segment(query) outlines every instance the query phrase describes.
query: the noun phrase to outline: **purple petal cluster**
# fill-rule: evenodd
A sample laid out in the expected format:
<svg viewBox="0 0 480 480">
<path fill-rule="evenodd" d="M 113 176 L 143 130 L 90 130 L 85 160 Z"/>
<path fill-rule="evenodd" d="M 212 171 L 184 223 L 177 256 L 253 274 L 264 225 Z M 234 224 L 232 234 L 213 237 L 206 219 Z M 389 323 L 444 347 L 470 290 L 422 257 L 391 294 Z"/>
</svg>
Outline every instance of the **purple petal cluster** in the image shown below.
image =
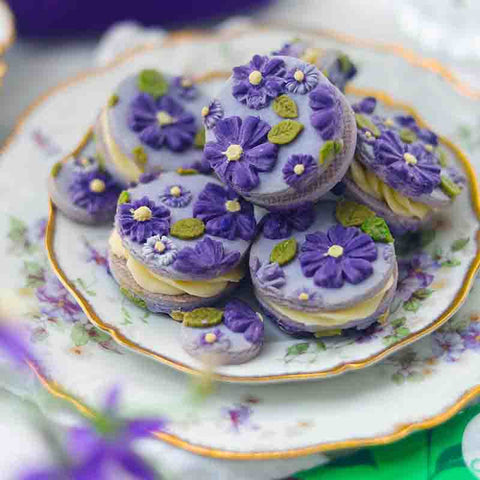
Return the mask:
<svg viewBox="0 0 480 480">
<path fill-rule="evenodd" d="M 290 56 L 298 58 L 303 54 L 306 48 L 305 42 L 299 41 L 291 41 L 293 42 L 286 43 L 277 51 L 272 52 L 272 55 L 281 56 Z"/>
<path fill-rule="evenodd" d="M 383 175 L 385 182 L 395 189 L 401 188 L 402 193 L 415 197 L 431 193 L 440 183 L 440 175 L 441 169 L 435 160 L 431 153 L 427 152 L 420 143 L 406 144 L 400 140 L 398 134 L 392 131 L 385 131 L 376 141 L 374 145 L 374 167 L 378 169 Z"/>
<path fill-rule="evenodd" d="M 263 289 L 275 292 L 282 288 L 286 283 L 285 273 L 278 263 L 268 263 L 262 264 L 258 258 L 254 258 L 252 264 L 252 270 L 259 287 Z"/>
<path fill-rule="evenodd" d="M 356 103 L 352 105 L 353 110 L 357 113 L 364 114 L 368 114 L 368 115 L 373 113 L 376 107 L 377 101 L 375 97 L 366 97 L 361 100 L 361 101 Z"/>
<path fill-rule="evenodd" d="M 180 97 L 186 100 L 193 100 L 198 97 L 198 88 L 190 78 L 185 76 L 176 76 L 172 82 L 172 86 L 176 94 Z"/>
<path fill-rule="evenodd" d="M 234 67 L 233 72 L 233 81 L 232 94 L 238 101 L 244 104 L 249 108 L 257 110 L 264 108 L 269 105 L 270 101 L 275 98 L 280 94 L 284 92 L 285 78 L 286 71 L 284 61 L 279 58 L 270 58 L 266 56 L 255 55 L 247 65 Z"/>
<path fill-rule="evenodd" d="M 397 116 L 395 118 L 396 123 L 400 126 L 412 130 L 417 136 L 421 140 L 425 143 L 430 145 L 437 146 L 438 144 L 438 137 L 435 133 L 428 129 L 419 127 L 414 117 L 410 115 L 403 115 Z"/>
<path fill-rule="evenodd" d="M 333 63 L 329 65 L 326 69 L 322 71 L 331 83 L 343 92 L 347 83 L 357 74 L 357 68 L 353 63 L 349 62 L 349 68 L 345 70 L 345 66 L 341 59 L 340 54 Z"/>
<path fill-rule="evenodd" d="M 255 236 L 256 224 L 254 213 L 253 205 L 241 198 L 232 189 L 213 183 L 208 183 L 203 190 L 198 196 L 193 208 L 193 216 L 201 219 L 206 224 L 206 232 L 211 235 L 234 240 L 238 238 L 249 241 Z"/>
<path fill-rule="evenodd" d="M 307 202 L 299 205 L 294 208 L 277 208 L 269 212 L 262 220 L 263 225 L 262 230 L 264 236 L 269 239 L 283 239 L 289 237 L 292 233 L 292 231 L 304 231 L 312 225 L 315 219 L 315 210 L 313 204 Z"/>
<path fill-rule="evenodd" d="M 312 126 L 318 130 L 322 139 L 326 141 L 333 139 L 338 135 L 341 123 L 342 114 L 341 107 L 336 97 L 333 87 L 324 83 L 320 85 L 311 92 L 309 96 L 309 103 L 310 107 L 313 111 L 310 118 Z"/>
<path fill-rule="evenodd" d="M 352 284 L 359 284 L 373 274 L 373 268 L 372 264 L 377 258 L 377 248 L 371 237 L 363 233 L 357 227 L 344 227 L 340 225 L 329 227 L 327 234 L 321 231 L 306 235 L 306 241 L 302 244 L 299 259 L 303 274 L 307 277 L 313 277 L 316 285 L 325 288 L 341 288 L 345 282 Z"/>
<path fill-rule="evenodd" d="M 312 155 L 304 154 L 294 154 L 289 157 L 282 170 L 284 180 L 290 187 L 299 187 L 307 181 L 315 176 L 318 170 L 318 166 Z"/>
<path fill-rule="evenodd" d="M 129 128 L 138 134 L 141 142 L 156 150 L 158 150 L 165 146 L 175 152 L 183 151 L 192 146 L 197 129 L 195 118 L 191 113 L 185 110 L 178 102 L 168 95 L 164 95 L 155 100 L 151 95 L 144 93 L 140 93 L 132 102 L 128 114 L 128 124 Z"/>
<path fill-rule="evenodd" d="M 214 130 L 216 141 L 208 142 L 204 149 L 204 157 L 222 180 L 236 190 L 249 191 L 258 186 L 260 182 L 258 172 L 267 172 L 272 170 L 277 160 L 278 146 L 267 141 L 267 135 L 270 129 L 270 125 L 257 117 L 249 116 L 242 121 L 241 117 L 233 116 L 219 121 Z"/>
<path fill-rule="evenodd" d="M 319 78 L 319 74 L 317 69 L 314 65 L 308 64 L 300 65 L 291 69 L 288 73 L 285 80 L 285 89 L 290 92 L 303 95 L 309 92 L 318 85 Z"/>
<path fill-rule="evenodd" d="M 204 107 L 201 113 L 203 118 L 203 122 L 206 128 L 210 129 L 214 128 L 218 120 L 224 117 L 224 110 L 219 100 L 213 99 L 208 106 Z"/>
<path fill-rule="evenodd" d="M 259 315 L 249 307 L 249 305 L 242 301 L 237 299 L 234 299 L 225 306 L 224 317 L 224 323 L 227 328 L 236 333 L 243 333 L 246 340 L 251 343 L 255 344 L 259 344 L 263 342 L 264 334 L 264 325 L 263 321 Z"/>
<path fill-rule="evenodd" d="M 236 251 L 226 251 L 222 242 L 213 240 L 209 236 L 196 243 L 195 247 L 186 247 L 179 251 L 173 266 L 177 271 L 198 275 L 207 275 L 213 277 L 232 269 L 236 265 L 240 259 L 240 252 Z"/>
<path fill-rule="evenodd" d="M 170 211 L 165 207 L 161 205 L 157 205 L 146 197 L 144 197 L 139 200 L 122 204 L 118 207 L 116 218 L 116 222 L 122 234 L 139 243 L 145 242 L 147 238 L 157 235 L 168 235 L 170 224 Z"/>
</svg>

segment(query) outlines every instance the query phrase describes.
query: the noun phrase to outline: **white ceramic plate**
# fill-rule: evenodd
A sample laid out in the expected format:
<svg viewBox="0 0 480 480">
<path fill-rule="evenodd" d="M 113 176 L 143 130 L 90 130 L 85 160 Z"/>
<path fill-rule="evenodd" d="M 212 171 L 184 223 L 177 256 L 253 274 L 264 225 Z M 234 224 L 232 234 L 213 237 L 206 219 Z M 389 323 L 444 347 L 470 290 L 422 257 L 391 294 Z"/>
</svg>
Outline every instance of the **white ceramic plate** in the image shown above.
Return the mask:
<svg viewBox="0 0 480 480">
<path fill-rule="evenodd" d="M 451 209 L 436 220 L 435 237 L 424 251 L 432 255 L 437 251 L 438 261 L 445 266 L 436 271 L 429 298 L 414 298 L 391 314 L 388 323 L 371 334 L 360 332 L 353 337 L 330 338 L 320 341 L 299 341 L 284 334 L 267 322 L 266 343 L 261 355 L 246 364 L 219 367 L 215 373 L 217 379 L 233 382 L 271 382 L 326 377 L 370 365 L 437 328 L 451 316 L 465 298 L 480 259 L 480 254 L 475 239 L 479 224 L 480 209 L 473 202 L 476 180 L 465 157 L 453 144 L 444 139 L 443 147 L 452 165 L 456 165 L 470 181 Z M 89 318 L 95 325 L 111 334 L 120 344 L 175 368 L 192 373 L 200 373 L 202 364 L 188 355 L 180 346 L 180 324 L 163 315 L 148 315 L 123 297 L 116 284 L 103 268 L 87 260 L 88 252 L 94 250 L 98 256 L 105 256 L 107 241 L 111 227 L 88 227 L 74 223 L 52 209 L 47 234 L 47 245 L 55 271 L 80 304 Z M 213 66 L 221 69 L 214 72 L 227 71 L 232 64 L 230 56 L 218 57 L 219 45 L 214 42 L 177 45 L 173 56 L 170 48 L 158 48 L 133 56 L 128 63 L 128 70 L 134 71 L 149 63 L 179 69 L 192 68 L 189 55 L 195 55 L 195 49 L 201 49 L 203 56 L 214 59 Z M 78 106 L 70 129 L 75 130 L 79 117 L 88 119 L 98 105 L 98 93 L 105 83 L 105 74 L 77 84 L 73 100 Z M 245 36 L 221 44 L 224 51 L 241 51 L 244 58 L 251 57 L 261 43 L 263 52 L 269 52 L 282 42 L 276 36 L 263 34 L 260 43 L 257 37 Z M 409 113 L 409 108 L 372 88 L 350 89 L 352 94 L 375 94 L 383 99 L 383 108 L 396 113 Z M 378 80 L 378 63 L 362 62 L 361 80 L 377 87 L 384 84 Z M 126 65 L 120 65 L 107 73 L 109 81 L 115 83 L 123 78 Z M 205 84 L 213 95 L 221 80 L 216 79 Z M 50 114 L 53 118 L 62 115 L 52 107 Z M 427 81 L 424 72 L 420 70 L 420 81 Z M 180 59 L 172 66 L 170 58 Z M 466 242 L 461 249 L 455 246 Z M 65 96 L 70 89 L 59 95 Z M 443 132 L 441 125 L 436 131 Z"/>
<path fill-rule="evenodd" d="M 168 432 L 158 436 L 163 440 L 200 454 L 223 458 L 247 459 L 286 458 L 330 450 L 379 444 L 399 439 L 416 429 L 429 428 L 449 418 L 480 392 L 480 300 L 478 293 L 470 295 L 466 305 L 440 330 L 373 367 L 317 382 L 303 383 L 301 389 L 295 384 L 261 385 L 222 384 L 214 394 L 201 403 L 192 403 L 189 377 L 143 357 L 120 348 L 106 335 L 92 327 L 80 309 L 55 281 L 48 267 L 41 239 L 47 213 L 47 195 L 44 181 L 52 164 L 74 148 L 81 132 L 87 129 L 96 114 L 93 110 L 81 115 L 84 95 L 92 95 L 98 103 L 105 100 L 118 75 L 106 70 L 82 77 L 44 97 L 28 113 L 4 150 L 0 168 L 1 231 L 0 246 L 3 267 L 0 271 L 0 294 L 17 294 L 18 304 L 26 310 L 32 341 L 44 365 L 43 376 L 46 386 L 56 395 L 62 388 L 97 408 L 101 404 L 105 391 L 113 384 L 121 384 L 124 394 L 123 415 L 141 410 L 164 415 L 169 419 Z M 471 141 L 470 159 L 480 166 L 480 155 L 474 135 L 477 105 L 453 92 L 449 85 L 436 76 L 391 56 L 349 47 L 347 51 L 365 67 L 375 61 L 382 63 L 377 69 L 378 80 L 394 91 L 397 78 L 415 78 L 404 91 L 392 92 L 411 103 L 426 102 L 422 111 L 434 127 L 449 137 Z M 180 47 L 169 56 L 173 59 L 193 53 L 195 58 L 208 47 L 197 41 L 194 47 Z M 262 36 L 248 35 L 252 42 L 266 41 L 273 46 L 289 37 L 284 31 Z M 241 48 L 234 40 L 218 45 L 215 52 L 234 51 Z M 292 363 L 308 362 L 309 354 L 300 347 L 293 356 Z M 443 101 L 429 102 L 425 95 L 426 84 Z M 85 259 L 102 264 L 102 259 L 88 252 Z M 122 75 L 136 69 L 126 64 L 121 67 Z M 155 60 L 157 54 L 141 63 L 146 66 Z M 357 83 L 366 85 L 363 70 Z M 323 38 L 321 44 L 336 45 Z M 471 131 L 471 137 L 465 137 L 465 131 Z M 463 249 L 458 256 L 468 255 Z"/>
</svg>

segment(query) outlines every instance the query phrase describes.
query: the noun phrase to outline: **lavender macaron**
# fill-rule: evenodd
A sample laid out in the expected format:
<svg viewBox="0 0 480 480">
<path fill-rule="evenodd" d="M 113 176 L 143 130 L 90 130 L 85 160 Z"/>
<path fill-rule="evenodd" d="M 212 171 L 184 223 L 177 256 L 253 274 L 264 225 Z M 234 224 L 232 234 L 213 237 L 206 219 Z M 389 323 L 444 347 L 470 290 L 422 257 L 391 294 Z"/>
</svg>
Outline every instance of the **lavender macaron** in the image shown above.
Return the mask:
<svg viewBox="0 0 480 480">
<path fill-rule="evenodd" d="M 104 161 L 105 167 L 116 180 L 124 185 L 137 181 L 142 173 L 155 173 L 161 171 L 174 171 L 195 166 L 202 170 L 202 149 L 204 145 L 204 130 L 201 113 L 202 107 L 208 103 L 209 98 L 202 92 L 202 88 L 190 78 L 183 76 L 175 77 L 150 69 L 128 77 L 119 84 L 98 117 L 95 129 L 97 150 L 99 155 Z"/>
<path fill-rule="evenodd" d="M 255 55 L 246 65 L 235 67 L 232 74 L 215 99 L 216 118 L 206 116 L 206 142 L 203 159 L 207 161 L 221 180 L 246 199 L 255 204 L 269 208 L 276 207 L 291 207 L 307 201 L 315 201 L 331 189 L 345 174 L 353 157 L 356 141 L 356 128 L 353 111 L 341 92 L 327 80 L 318 68 L 295 57 Z"/>
<path fill-rule="evenodd" d="M 196 309 L 183 315 L 181 333 L 181 342 L 184 349 L 193 357 L 210 366 L 245 363 L 259 354 L 262 348 L 264 340 L 264 327 L 262 315 L 254 310 L 246 303 L 238 299 L 233 299 L 227 303 L 223 309 L 210 307 Z"/>
<path fill-rule="evenodd" d="M 281 239 L 272 237 L 265 225 L 262 233 L 252 245 L 250 257 L 250 270 L 256 297 L 269 317 L 284 331 L 295 336 L 323 336 L 341 334 L 344 330 L 352 328 L 363 329 L 377 321 L 384 321 L 389 314 L 389 307 L 395 293 L 397 281 L 397 265 L 393 239 L 384 220 L 368 212 L 364 214 L 350 209 L 337 212 L 338 204 L 334 202 L 319 202 L 313 208 L 313 219 L 309 227 L 300 232 L 294 225 Z M 342 220 L 343 224 L 337 220 L 337 216 Z"/>
<path fill-rule="evenodd" d="M 204 175 L 181 175 L 170 171 L 156 178 L 152 177 L 120 194 L 115 219 L 115 225 L 109 241 L 109 258 L 112 274 L 124 294 L 138 304 L 153 312 L 179 312 L 212 305 L 236 287 L 245 275 L 244 259 L 256 232 L 256 220 L 253 206 L 216 180 Z"/>
<path fill-rule="evenodd" d="M 376 113 L 376 100 L 372 97 L 368 97 L 353 106 L 356 113 L 358 132 L 357 148 L 354 160 L 344 180 L 347 196 L 364 204 L 386 220 L 395 234 L 401 234 L 407 231 L 414 231 L 429 222 L 434 211 L 448 206 L 461 191 L 465 180 L 455 169 L 448 165 L 449 161 L 446 153 L 439 144 L 437 135 L 429 130 L 420 127 L 412 116 L 400 116 L 388 117 Z"/>
<path fill-rule="evenodd" d="M 68 217 L 77 222 L 88 224 L 98 224 L 107 222 L 112 220 L 116 209 L 117 199 L 121 189 L 111 176 L 98 161 L 93 142 L 90 138 L 81 150 L 66 160 L 55 164 L 52 168 L 48 181 L 48 189 L 50 197 L 56 206 Z"/>
</svg>

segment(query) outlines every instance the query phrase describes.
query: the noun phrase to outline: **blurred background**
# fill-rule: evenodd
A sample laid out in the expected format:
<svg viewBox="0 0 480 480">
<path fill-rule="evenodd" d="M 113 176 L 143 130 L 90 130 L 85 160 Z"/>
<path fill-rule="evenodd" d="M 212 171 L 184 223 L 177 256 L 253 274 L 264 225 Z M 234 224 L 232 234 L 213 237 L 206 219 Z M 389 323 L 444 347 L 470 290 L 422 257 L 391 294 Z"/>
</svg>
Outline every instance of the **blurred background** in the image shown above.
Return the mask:
<svg viewBox="0 0 480 480">
<path fill-rule="evenodd" d="M 145 0 L 134 2 L 111 2 L 104 0 L 7 0 L 16 20 L 17 39 L 4 58 L 9 70 L 4 79 L 2 94 L 9 100 L 2 103 L 2 122 L 0 130 L 0 141 L 4 139 L 13 126 L 18 115 L 40 94 L 50 87 L 86 69 L 109 61 L 101 47 L 118 34 L 117 22 L 136 22 L 123 25 L 124 43 L 138 41 L 138 28 L 143 25 L 151 30 L 141 33 L 143 41 L 158 37 L 164 31 L 198 28 L 212 30 L 238 16 L 260 22 L 281 22 L 313 28 L 331 29 L 360 38 L 399 44 L 439 59 L 456 70 L 463 79 L 480 88 L 480 0 L 309 0 L 179 0 L 172 2 L 161 0 Z"/>
</svg>

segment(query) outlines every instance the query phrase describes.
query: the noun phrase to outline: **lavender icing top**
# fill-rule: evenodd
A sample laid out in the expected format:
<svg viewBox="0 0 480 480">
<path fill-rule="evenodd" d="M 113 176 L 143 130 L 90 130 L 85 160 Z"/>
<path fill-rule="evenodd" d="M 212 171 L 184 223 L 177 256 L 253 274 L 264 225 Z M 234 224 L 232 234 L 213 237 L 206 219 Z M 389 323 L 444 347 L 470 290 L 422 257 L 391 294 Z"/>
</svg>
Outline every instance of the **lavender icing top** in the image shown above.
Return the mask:
<svg viewBox="0 0 480 480">
<path fill-rule="evenodd" d="M 180 280 L 208 279 L 217 277 L 239 265 L 247 252 L 256 230 L 256 225 L 261 215 L 246 200 L 240 199 L 214 178 L 199 174 L 193 175 L 182 175 L 172 172 L 168 172 L 147 183 L 141 183 L 128 190 L 129 197 L 127 202 L 118 206 L 115 218 L 115 225 L 128 252 L 152 271 L 163 276 Z M 171 230 L 178 221 L 193 218 L 204 223 L 205 232 L 193 239 L 183 239 L 171 234 Z M 138 221 L 145 210 L 142 206 L 148 207 L 152 217 L 147 221 Z M 162 244 L 161 252 L 155 250 L 155 245 L 159 240 Z M 181 198 L 185 201 L 173 202 Z"/>
<path fill-rule="evenodd" d="M 251 274 L 254 285 L 261 293 L 277 303 L 296 309 L 313 311 L 345 309 L 373 296 L 381 290 L 393 274 L 396 263 L 394 244 L 365 241 L 360 231 L 356 240 L 349 232 L 340 232 L 342 237 L 346 235 L 350 238 L 341 245 L 347 250 L 346 244 L 354 242 L 365 258 L 361 269 L 353 274 L 343 278 L 340 285 L 319 286 L 318 277 L 316 283 L 315 274 L 309 277 L 305 273 L 305 268 L 310 262 L 302 261 L 302 250 L 312 250 L 303 246 L 310 246 L 306 236 L 313 240 L 317 239 L 312 234 L 330 235 L 335 241 L 336 236 L 332 236 L 332 228 L 338 225 L 335 216 L 335 202 L 318 202 L 315 207 L 315 221 L 306 231 L 293 230 L 290 237 L 297 241 L 297 254 L 292 261 L 282 266 L 270 262 L 270 254 L 279 240 L 266 238 L 263 234 L 259 235 L 251 248 L 250 261 Z M 319 252 L 323 254 L 325 249 L 321 244 Z M 358 272 L 360 277 L 355 278 Z"/>
</svg>

